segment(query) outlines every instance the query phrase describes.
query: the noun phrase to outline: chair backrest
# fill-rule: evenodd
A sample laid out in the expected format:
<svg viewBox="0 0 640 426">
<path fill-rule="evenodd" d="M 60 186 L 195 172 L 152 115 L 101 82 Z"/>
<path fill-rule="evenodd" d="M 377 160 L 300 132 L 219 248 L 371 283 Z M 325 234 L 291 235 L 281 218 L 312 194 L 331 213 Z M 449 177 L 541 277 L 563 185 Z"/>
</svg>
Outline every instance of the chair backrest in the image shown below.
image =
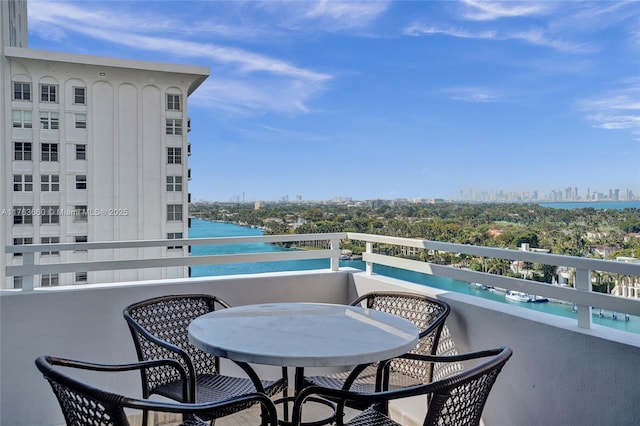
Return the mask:
<svg viewBox="0 0 640 426">
<path fill-rule="evenodd" d="M 313 395 L 319 395 L 338 401 L 339 416 L 346 401 L 356 402 L 361 406 L 372 406 L 385 412 L 386 403 L 389 401 L 418 396 L 427 396 L 427 409 L 423 424 L 425 426 L 478 426 L 488 397 L 497 377 L 512 354 L 512 350 L 508 346 L 477 352 L 445 356 L 410 354 L 404 355 L 430 363 L 450 363 L 464 365 L 464 371 L 456 371 L 457 367 L 453 369 L 450 376 L 434 382 L 381 392 L 362 393 L 340 389 L 315 386 L 309 386 L 300 391 L 296 398 L 293 410 L 294 425 L 300 425 L 303 403 Z M 391 424 L 379 411 L 370 408 L 357 415 L 349 425 L 387 425 Z"/>
<path fill-rule="evenodd" d="M 261 406 L 262 426 L 274 426 L 278 424 L 276 408 L 272 400 L 263 393 L 248 393 L 216 401 L 196 404 L 187 404 L 171 401 L 163 401 L 133 398 L 100 389 L 83 382 L 63 372 L 63 368 L 109 373 L 133 371 L 163 365 L 176 370 L 182 381 L 183 398 L 187 398 L 187 376 L 177 360 L 160 359 L 126 364 L 103 364 L 46 356 L 41 356 L 35 362 L 37 367 L 51 386 L 62 410 L 67 426 L 130 426 L 124 409 L 170 413 L 182 414 L 183 422 L 179 426 L 208 426 L 200 417 L 216 410 L 236 412 L 246 409 L 258 402 Z"/>
<path fill-rule="evenodd" d="M 437 349 L 440 336 L 446 319 L 450 312 L 449 305 L 439 300 L 420 294 L 396 292 L 372 292 L 363 295 L 354 301 L 352 305 L 363 305 L 368 308 L 382 311 L 402 317 L 414 323 L 419 329 L 419 340 L 415 348 L 409 352 L 415 354 L 434 355 Z M 394 359 L 390 365 L 391 371 L 414 379 L 421 383 L 426 383 L 432 380 L 432 364 L 412 359 Z"/>
<path fill-rule="evenodd" d="M 469 360 L 486 359 L 478 365 L 465 369 L 461 372 L 456 372 L 451 376 L 425 386 L 430 387 L 431 396 L 424 425 L 476 426 L 480 424 L 481 416 L 491 390 L 500 372 L 512 354 L 512 350 L 506 347 L 476 353 L 474 357 L 465 354 L 451 356 L 449 362 L 456 364 L 464 364 Z"/>
<path fill-rule="evenodd" d="M 129 326 L 133 339 L 139 361 L 158 359 L 176 359 L 181 363 L 190 377 L 199 374 L 217 374 L 219 370 L 219 362 L 218 358 L 198 349 L 188 341 L 188 326 L 192 320 L 220 307 L 225 308 L 230 307 L 225 301 L 215 296 L 203 294 L 187 294 L 163 296 L 142 301 L 131 305 L 124 309 L 123 314 Z M 174 370 L 158 368 L 143 370 L 143 387 L 145 391 L 144 397 L 148 397 L 152 390 L 161 385 L 179 379 Z"/>
<path fill-rule="evenodd" d="M 57 363 L 55 358 L 43 356 L 36 360 L 36 366 L 50 384 L 62 410 L 67 426 L 130 426 L 125 414 L 124 409 L 120 403 L 122 397 L 93 387 L 64 374 L 54 368 L 53 365 Z"/>
</svg>

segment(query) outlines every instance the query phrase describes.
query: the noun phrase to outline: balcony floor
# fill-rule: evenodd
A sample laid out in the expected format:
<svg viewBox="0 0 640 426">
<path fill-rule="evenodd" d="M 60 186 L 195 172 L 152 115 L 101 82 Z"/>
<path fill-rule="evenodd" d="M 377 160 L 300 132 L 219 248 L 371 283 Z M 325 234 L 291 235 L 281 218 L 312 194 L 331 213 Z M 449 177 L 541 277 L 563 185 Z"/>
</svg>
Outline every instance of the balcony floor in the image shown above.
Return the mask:
<svg viewBox="0 0 640 426">
<path fill-rule="evenodd" d="M 259 407 L 257 406 L 244 411 L 215 420 L 215 426 L 242 426 L 259 425 L 260 419 Z M 327 407 L 324 407 L 317 404 L 309 404 L 305 406 L 303 413 L 306 421 L 319 419 L 330 414 Z M 171 422 L 167 423 L 160 420 L 156 420 L 156 426 L 177 426 L 181 422 Z M 351 419 L 358 411 L 345 408 L 345 420 Z M 281 405 L 277 405 L 278 415 L 278 419 L 284 419 Z M 289 416 L 292 414 L 289 411 Z"/>
</svg>

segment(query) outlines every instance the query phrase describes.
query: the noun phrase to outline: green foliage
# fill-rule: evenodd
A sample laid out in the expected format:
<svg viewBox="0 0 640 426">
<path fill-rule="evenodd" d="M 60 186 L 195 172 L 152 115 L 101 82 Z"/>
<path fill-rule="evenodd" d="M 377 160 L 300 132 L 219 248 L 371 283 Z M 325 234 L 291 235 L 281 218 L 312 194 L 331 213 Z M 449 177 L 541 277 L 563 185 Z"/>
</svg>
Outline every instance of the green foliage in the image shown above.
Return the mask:
<svg viewBox="0 0 640 426">
<path fill-rule="evenodd" d="M 620 223 L 620 228 L 623 232 L 628 233 L 636 233 L 640 232 L 640 219 L 628 219 Z"/>
<path fill-rule="evenodd" d="M 198 202 L 190 205 L 191 214 L 208 219 L 262 227 L 267 234 L 348 232 L 367 233 L 491 247 L 518 249 L 522 243 L 528 243 L 531 248 L 547 248 L 553 253 L 576 256 L 591 256 L 594 245 L 604 245 L 614 248 L 618 255 L 640 257 L 640 238 L 625 238 L 625 233 L 640 231 L 640 209 L 610 210 L 598 210 L 591 208 L 565 210 L 546 208 L 533 204 L 478 204 L 458 203 L 424 204 L 372 203 L 368 205 L 356 206 L 341 204 L 267 203 L 256 209 L 252 203 L 214 203 Z M 457 263 L 462 260 L 449 254 L 419 254 L 428 261 Z M 487 261 L 486 272 L 509 274 L 508 264 Z M 547 283 L 551 271 L 534 266 L 534 275 L 541 276 Z M 361 247 L 349 248 L 356 253 L 361 252 Z M 587 235 L 588 231 L 599 236 L 595 238 Z"/>
<path fill-rule="evenodd" d="M 483 266 L 480 260 L 474 259 L 474 261 L 473 259 L 469 265 L 469 268 L 474 271 L 478 271 L 481 272 L 483 271 Z"/>
</svg>

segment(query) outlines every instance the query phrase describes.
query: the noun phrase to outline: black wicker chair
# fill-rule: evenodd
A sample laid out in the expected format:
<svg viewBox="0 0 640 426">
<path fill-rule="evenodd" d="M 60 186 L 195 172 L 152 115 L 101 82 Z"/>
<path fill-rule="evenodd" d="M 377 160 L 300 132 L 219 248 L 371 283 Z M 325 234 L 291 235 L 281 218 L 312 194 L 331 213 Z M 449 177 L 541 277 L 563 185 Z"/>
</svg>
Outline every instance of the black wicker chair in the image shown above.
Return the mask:
<svg viewBox="0 0 640 426">
<path fill-rule="evenodd" d="M 282 378 L 276 381 L 260 380 L 254 370 L 246 363 L 236 362 L 244 371 L 249 378 L 220 375 L 219 358 L 195 348 L 188 340 L 188 326 L 192 320 L 217 308 L 229 308 L 225 301 L 215 296 L 202 294 L 188 294 L 157 297 L 136 303 L 125 308 L 123 314 L 129 326 L 135 345 L 139 361 L 158 359 L 177 359 L 187 372 L 188 398 L 184 399 L 182 391 L 182 379 L 175 373 L 175 369 L 159 368 L 149 368 L 141 370 L 144 399 L 154 395 L 160 395 L 180 402 L 203 403 L 222 400 L 249 393 L 260 392 L 270 396 L 287 391 L 287 371 L 283 367 Z M 223 417 L 245 408 L 240 405 L 217 409 L 201 416 L 207 420 Z M 143 413 L 143 425 L 147 425 L 147 415 Z"/>
<path fill-rule="evenodd" d="M 74 369 L 108 372 L 119 372 L 136 370 L 146 368 L 172 368 L 182 377 L 184 397 L 188 392 L 186 373 L 176 360 L 156 360 L 130 364 L 110 365 L 91 363 L 49 356 L 41 356 L 36 361 L 36 366 L 50 384 L 62 410 L 67 426 L 130 426 L 125 410 L 139 410 L 182 414 L 183 418 L 181 426 L 207 426 L 197 415 L 215 410 L 233 410 L 259 403 L 262 407 L 262 426 L 277 426 L 276 407 L 267 395 L 260 393 L 253 393 L 214 402 L 199 404 L 155 401 L 128 397 L 94 387 L 61 371 L 63 366 Z"/>
<path fill-rule="evenodd" d="M 400 424 L 390 419 L 386 413 L 387 401 L 408 397 L 424 395 L 427 408 L 423 425 L 472 426 L 479 425 L 484 406 L 495 380 L 512 353 L 511 348 L 503 347 L 479 352 L 448 356 L 439 356 L 408 354 L 403 357 L 431 363 L 454 364 L 453 374 L 430 383 L 393 390 L 369 393 L 364 393 L 314 386 L 310 386 L 304 389 L 297 395 L 293 410 L 293 426 L 300 425 L 303 403 L 312 396 L 327 398 L 340 401 L 337 410 L 337 424 L 341 425 L 344 405 L 349 401 L 355 401 L 367 408 L 347 422 L 344 426 L 399 426 Z M 462 371 L 458 371 L 458 364 L 466 365 Z M 467 368 L 466 363 L 476 362 L 473 366 Z M 448 368 L 442 368 L 438 371 L 445 372 Z"/>
<path fill-rule="evenodd" d="M 366 308 L 378 310 L 393 314 L 404 318 L 414 323 L 419 329 L 419 340 L 416 346 L 410 353 L 414 354 L 435 355 L 440 335 L 447 317 L 450 312 L 450 307 L 444 302 L 419 294 L 395 292 L 374 292 L 363 295 L 350 304 L 356 306 L 361 305 Z M 372 392 L 384 389 L 395 389 L 430 382 L 433 374 L 432 364 L 414 359 L 396 358 L 390 362 L 384 384 L 377 380 L 379 364 L 370 365 L 354 378 L 349 379 L 351 383 L 349 389 L 356 392 Z M 312 385 L 337 389 L 343 389 L 352 371 L 322 376 L 313 376 L 305 377 L 305 386 Z M 356 408 L 363 408 L 354 401 L 349 401 L 347 405 Z"/>
</svg>

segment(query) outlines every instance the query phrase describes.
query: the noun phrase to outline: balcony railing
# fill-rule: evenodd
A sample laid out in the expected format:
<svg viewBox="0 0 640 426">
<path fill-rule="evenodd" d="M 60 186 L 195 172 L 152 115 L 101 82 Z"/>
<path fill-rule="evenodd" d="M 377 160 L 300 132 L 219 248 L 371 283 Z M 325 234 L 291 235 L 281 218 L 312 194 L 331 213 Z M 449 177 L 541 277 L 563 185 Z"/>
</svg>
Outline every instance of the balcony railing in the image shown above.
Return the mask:
<svg viewBox="0 0 640 426">
<path fill-rule="evenodd" d="M 100 271 L 243 263 L 320 259 L 330 259 L 330 270 L 339 270 L 340 243 L 343 239 L 366 243 L 366 251 L 363 255 L 367 273 L 372 275 L 374 265 L 381 265 L 504 289 L 532 294 L 572 304 L 576 308 L 579 327 L 588 329 L 592 327 L 592 306 L 621 314 L 640 316 L 640 299 L 625 298 L 592 291 L 592 273 L 597 271 L 624 276 L 631 276 L 635 282 L 640 282 L 640 264 L 592 259 L 518 250 L 514 250 L 358 233 L 329 233 L 325 234 L 274 235 L 263 236 L 130 241 L 6 246 L 7 253 L 22 253 L 23 265 L 6 266 L 6 276 L 22 276 L 22 291 L 28 291 L 34 288 L 34 275 L 71 272 Z M 35 253 L 55 251 L 100 250 L 120 250 L 124 249 L 205 245 L 226 245 L 268 243 L 298 243 L 323 242 L 327 249 L 301 250 L 270 252 L 172 257 L 139 258 L 51 264 L 35 264 Z M 575 269 L 575 286 L 571 287 L 547 284 L 520 278 L 509 277 L 420 261 L 380 253 L 379 247 L 409 248 L 452 253 L 489 259 L 499 259 Z"/>
<path fill-rule="evenodd" d="M 576 321 L 478 297 L 441 290 L 382 275 L 373 271 L 387 266 L 557 298 L 579 306 L 597 306 L 632 315 L 640 314 L 639 301 L 591 292 L 589 276 L 596 270 L 638 278 L 640 271 L 637 265 L 528 252 L 349 233 L 328 234 L 41 245 L 7 247 L 9 253 L 23 253 L 21 265 L 9 265 L 4 274 L 23 276 L 26 288 L 0 291 L 0 424 L 19 426 L 58 426 L 63 424 L 62 415 L 52 392 L 35 368 L 34 361 L 39 355 L 48 354 L 106 363 L 132 362 L 137 356 L 122 314 L 125 306 L 144 299 L 167 294 L 190 293 L 216 294 L 234 305 L 275 302 L 301 302 L 348 303 L 360 294 L 377 290 L 409 291 L 427 294 L 445 301 L 453 308 L 440 349 L 461 352 L 505 345 L 514 349 L 514 354 L 497 381 L 483 414 L 485 425 L 593 424 L 640 425 L 639 397 L 640 377 L 635 371 L 640 355 L 640 340 L 636 334 Z M 168 279 L 41 288 L 33 286 L 33 276 L 38 274 L 221 264 L 287 261 L 299 259 L 331 259 L 322 270 Z M 406 247 L 568 267 L 576 270 L 576 289 L 411 260 L 380 253 L 401 251 Z M 157 256 L 159 248 L 182 245 L 184 255 L 188 246 L 269 243 L 306 242 L 320 249 L 178 257 L 137 257 L 148 252 Z M 365 242 L 367 249 L 363 255 L 364 271 L 339 266 L 340 242 L 347 239 Z M 88 250 L 88 259 L 118 259 L 41 265 L 37 252 L 52 251 Z M 140 394 L 139 376 L 91 381 L 98 385 L 130 395 Z M 421 400 L 391 407 L 405 425 L 415 425 L 412 421 L 425 406 Z M 280 368 L 256 367 L 265 378 L 278 377 Z M 233 366 L 223 361 L 223 372 Z"/>
</svg>

